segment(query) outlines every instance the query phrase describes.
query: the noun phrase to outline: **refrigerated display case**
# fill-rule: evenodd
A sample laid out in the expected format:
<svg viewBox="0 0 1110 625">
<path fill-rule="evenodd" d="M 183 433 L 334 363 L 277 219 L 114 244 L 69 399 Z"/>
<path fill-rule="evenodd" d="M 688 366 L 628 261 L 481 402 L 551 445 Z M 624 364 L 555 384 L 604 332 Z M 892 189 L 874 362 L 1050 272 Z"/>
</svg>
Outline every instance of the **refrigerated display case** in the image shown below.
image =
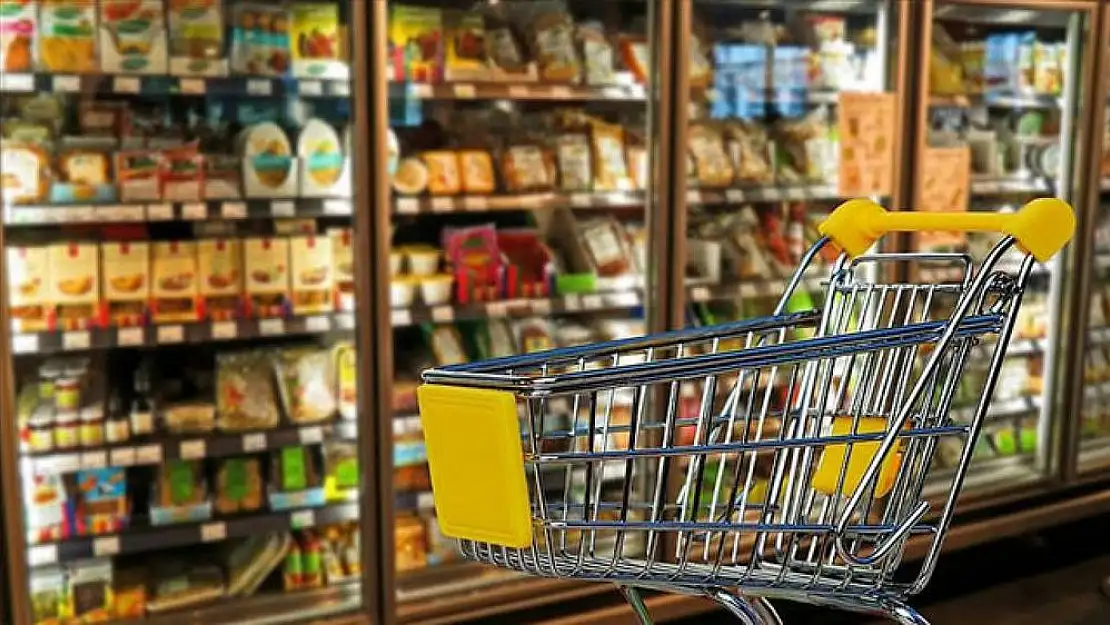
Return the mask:
<svg viewBox="0 0 1110 625">
<path fill-rule="evenodd" d="M 382 3 L 375 16 L 384 23 L 377 36 L 384 73 L 378 84 L 383 93 L 374 112 L 383 140 L 377 174 L 387 188 L 378 192 L 380 293 L 379 348 L 395 369 L 383 385 L 381 436 L 391 438 L 392 480 L 385 489 L 392 513 L 389 524 L 398 619 L 456 618 L 467 609 L 491 610 L 497 600 L 552 601 L 551 585 L 459 561 L 453 543 L 440 534 L 435 517 L 415 392 L 422 368 L 632 336 L 663 329 L 664 319 L 652 311 L 662 298 L 653 288 L 656 272 L 667 271 L 653 243 L 653 156 L 658 122 L 655 62 L 660 3 L 641 0 L 590 2 L 577 0 L 478 2 L 405 0 Z M 569 404 L 560 423 L 545 423 L 547 433 L 583 427 Z M 586 488 L 585 475 L 550 478 L 552 487 Z M 627 397 L 614 400 L 611 418 L 614 426 L 630 412 Z M 622 489 L 621 474 L 595 481 L 601 490 Z"/>
<path fill-rule="evenodd" d="M 1086 119 L 1082 105 L 1084 95 L 1090 92 L 1097 7 L 1094 2 L 938 2 L 926 4 L 926 34 L 922 39 L 922 62 L 927 70 L 919 76 L 918 128 L 913 177 L 914 206 L 926 210 L 1010 211 L 1041 195 L 1056 195 L 1073 202 L 1081 213 Z M 965 498 L 988 499 L 1038 485 L 1059 470 L 1057 450 L 1063 426 L 1067 383 L 1061 370 L 1070 352 L 1067 344 L 1074 257 L 1065 253 L 1047 264 L 1035 264 L 991 410 L 969 474 Z M 993 239 L 987 235 L 953 236 L 928 234 L 910 241 L 911 249 L 922 251 L 964 251 L 980 256 Z M 958 279 L 960 273 L 939 269 L 934 274 L 938 282 Z M 968 367 L 969 380 L 987 365 L 973 358 Z M 932 487 L 939 493 L 949 484 L 942 474 Z M 967 404 L 958 392 L 954 401 L 958 416 Z M 939 449 L 935 462 L 945 464 L 945 454 Z"/>
<path fill-rule="evenodd" d="M 0 231 L 0 349 L 4 522 L 14 624 L 116 621 L 285 622 L 372 610 L 368 553 L 361 530 L 362 504 L 374 505 L 362 480 L 374 475 L 360 443 L 365 411 L 366 343 L 355 341 L 355 318 L 370 308 L 355 285 L 369 216 L 353 210 L 368 203 L 353 181 L 365 174 L 357 137 L 362 79 L 365 3 L 129 0 L 0 2 L 0 166 L 3 227 Z"/>
</svg>

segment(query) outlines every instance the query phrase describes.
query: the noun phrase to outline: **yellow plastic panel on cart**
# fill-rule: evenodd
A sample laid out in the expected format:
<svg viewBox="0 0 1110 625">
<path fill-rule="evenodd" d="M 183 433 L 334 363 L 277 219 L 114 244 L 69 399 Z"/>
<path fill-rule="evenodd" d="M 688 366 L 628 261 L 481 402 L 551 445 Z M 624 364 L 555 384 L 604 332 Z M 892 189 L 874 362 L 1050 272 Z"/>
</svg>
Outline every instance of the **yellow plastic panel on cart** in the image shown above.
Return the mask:
<svg viewBox="0 0 1110 625">
<path fill-rule="evenodd" d="M 826 446 L 823 451 L 815 474 L 812 481 L 812 487 L 819 492 L 829 495 L 836 494 L 841 470 L 847 460 L 848 466 L 840 493 L 849 496 L 858 488 L 868 467 L 878 452 L 881 441 L 853 442 L 850 458 L 847 458 L 848 452 L 847 444 L 835 444 Z M 891 490 L 900 468 L 902 457 L 900 444 L 896 444 L 882 463 L 875 491 L 875 498 L 883 497 Z M 870 434 L 886 432 L 888 425 L 887 419 L 882 417 L 859 417 L 857 434 Z M 850 416 L 838 416 L 833 419 L 831 436 L 845 436 L 851 434 L 854 418 Z"/>
<path fill-rule="evenodd" d="M 424 384 L 417 391 L 438 521 L 443 534 L 451 537 L 491 543 L 517 549 L 532 545 L 531 519 L 516 398 L 511 392 Z"/>
</svg>

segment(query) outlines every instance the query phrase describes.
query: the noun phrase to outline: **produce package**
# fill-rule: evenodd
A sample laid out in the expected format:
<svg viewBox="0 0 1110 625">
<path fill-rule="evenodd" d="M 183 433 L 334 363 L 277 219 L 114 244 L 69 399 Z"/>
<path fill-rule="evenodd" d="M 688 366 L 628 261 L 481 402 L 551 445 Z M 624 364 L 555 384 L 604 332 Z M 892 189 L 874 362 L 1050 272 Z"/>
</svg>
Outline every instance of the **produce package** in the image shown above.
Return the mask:
<svg viewBox="0 0 1110 625">
<path fill-rule="evenodd" d="M 352 420 L 357 418 L 358 383 L 357 378 L 357 354 L 353 343 L 349 341 L 339 341 L 333 347 L 337 381 L 336 392 L 339 413 L 343 419 Z"/>
<path fill-rule="evenodd" d="M 479 14 L 471 11 L 455 10 L 444 11 L 443 17 L 445 28 L 445 77 L 447 81 L 475 81 L 489 79 L 491 70 L 487 57 L 487 42 L 484 18 Z"/>
<path fill-rule="evenodd" d="M 329 500 L 344 500 L 347 495 L 357 491 L 359 484 L 359 456 L 357 447 L 353 442 L 339 441 L 326 443 L 323 450 L 324 456 L 324 484 Z"/>
<path fill-rule="evenodd" d="M 32 625 L 56 625 L 63 622 L 65 614 L 69 612 L 69 602 L 64 569 L 59 566 L 31 568 L 29 583 L 31 618 Z"/>
<path fill-rule="evenodd" d="M 580 81 L 581 66 L 575 41 L 575 27 L 571 16 L 563 11 L 553 10 L 540 13 L 531 23 L 530 30 L 533 55 L 537 62 L 541 79 L 550 82 L 567 82 L 576 83 Z"/>
<path fill-rule="evenodd" d="M 263 351 L 221 352 L 217 357 L 217 427 L 224 431 L 235 432 L 274 428 L 278 425 L 279 419 L 272 368 L 269 355 Z"/>
<path fill-rule="evenodd" d="M 395 3 L 391 5 L 389 37 L 389 69 L 393 80 L 423 83 L 437 83 L 443 81 L 444 51 L 444 37 L 443 12 L 440 8 L 414 6 Z"/>
<path fill-rule="evenodd" d="M 323 505 L 326 501 L 319 463 L 318 448 L 301 446 L 284 448 L 271 452 L 269 503 L 272 509 L 282 510 Z"/>
<path fill-rule="evenodd" d="M 150 507 L 151 524 L 156 525 L 202 521 L 211 517 L 212 507 L 208 497 L 208 488 L 203 463 L 199 461 L 170 460 L 157 467 Z"/>
<path fill-rule="evenodd" d="M 225 55 L 225 27 L 224 20 L 225 8 L 223 0 L 174 0 L 168 3 L 169 45 L 169 67 L 172 75 L 193 76 L 222 76 L 228 74 L 229 68 Z"/>
<path fill-rule="evenodd" d="M 214 510 L 220 514 L 255 511 L 261 508 L 264 500 L 264 489 L 259 459 L 252 457 L 224 458 L 219 462 L 215 479 L 215 487 Z"/>
<path fill-rule="evenodd" d="M 166 32 L 166 19 L 163 2 L 159 0 L 100 0 L 99 25 L 100 67 L 102 71 L 114 73 L 166 74 L 168 67 Z"/>
<path fill-rule="evenodd" d="M 282 402 L 287 416 L 290 421 L 297 424 L 313 423 L 334 418 L 337 408 L 336 391 L 335 363 L 331 350 L 306 347 L 283 350 L 276 355 L 274 362 Z"/>
<path fill-rule="evenodd" d="M 326 4 L 297 2 L 291 8 L 292 28 L 292 68 L 294 76 L 305 78 L 347 79 L 349 75 L 341 34 L 338 6 L 334 4 Z"/>
<path fill-rule="evenodd" d="M 290 18 L 286 9 L 279 5 L 248 2 L 242 2 L 231 6 L 231 69 L 233 73 L 250 75 L 273 76 L 282 76 L 288 73 L 290 68 Z"/>
</svg>

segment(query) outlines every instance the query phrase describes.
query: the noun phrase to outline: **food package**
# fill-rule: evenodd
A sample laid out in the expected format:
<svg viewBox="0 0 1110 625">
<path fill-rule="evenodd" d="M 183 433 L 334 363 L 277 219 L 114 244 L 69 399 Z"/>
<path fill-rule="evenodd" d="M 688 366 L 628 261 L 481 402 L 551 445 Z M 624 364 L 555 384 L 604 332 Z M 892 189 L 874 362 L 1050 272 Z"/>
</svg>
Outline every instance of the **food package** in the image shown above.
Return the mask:
<svg viewBox="0 0 1110 625">
<path fill-rule="evenodd" d="M 48 187 L 48 159 L 45 151 L 39 147 L 14 141 L 2 141 L 0 146 L 0 199 L 7 203 L 32 203 L 41 201 L 45 198 Z"/>
<path fill-rule="evenodd" d="M 443 80 L 444 42 L 443 11 L 439 8 L 391 4 L 389 24 L 389 69 L 392 80 L 402 82 L 437 83 Z"/>
<path fill-rule="evenodd" d="M 157 477 L 154 487 L 155 494 L 151 507 L 170 508 L 187 508 L 204 503 L 207 499 L 207 485 L 204 474 L 203 461 L 169 460 L 157 467 Z"/>
<path fill-rule="evenodd" d="M 489 152 L 482 150 L 463 150 L 458 153 L 459 167 L 461 171 L 462 190 L 469 194 L 487 195 L 495 192 L 496 184 L 493 163 Z"/>
<path fill-rule="evenodd" d="M 59 566 L 48 566 L 44 567 L 31 568 L 29 572 L 29 586 L 31 618 L 32 625 L 57 625 L 64 621 L 64 616 L 69 610 L 69 601 L 65 576 L 65 571 Z"/>
<path fill-rule="evenodd" d="M 503 178 L 508 191 L 513 192 L 541 191 L 550 190 L 554 185 L 554 165 L 550 156 L 541 145 L 533 143 L 519 143 L 507 147 L 502 154 L 502 166 Z"/>
<path fill-rule="evenodd" d="M 583 62 L 585 69 L 585 82 L 590 85 L 599 86 L 611 85 L 616 82 L 615 69 L 616 54 L 613 46 L 600 23 L 592 22 L 579 25 L 577 31 L 577 37 L 580 43 Z"/>
<path fill-rule="evenodd" d="M 261 76 L 285 76 L 290 68 L 290 18 L 288 12 L 279 4 L 244 2 L 231 5 L 231 73 Z"/>
<path fill-rule="evenodd" d="M 99 623 L 111 620 L 115 617 L 113 590 L 113 567 L 111 558 L 97 558 L 73 562 L 68 567 L 69 607 L 71 611 L 69 622 L 83 623 Z"/>
<path fill-rule="evenodd" d="M 6 1 L 0 2 L 0 72 L 31 72 L 35 66 L 35 45 L 38 34 L 38 7 L 35 3 L 24 1 Z"/>
<path fill-rule="evenodd" d="M 621 226 L 613 217 L 585 220 L 578 225 L 580 240 L 597 274 L 602 277 L 614 277 L 624 275 L 632 271 L 634 266 L 627 239 Z"/>
<path fill-rule="evenodd" d="M 331 311 L 333 307 L 332 298 L 333 288 L 332 253 L 331 238 L 324 236 L 310 235 L 289 238 L 291 272 L 292 310 L 295 315 L 305 315 L 318 314 Z"/>
<path fill-rule="evenodd" d="M 552 334 L 550 326 L 545 319 L 535 318 L 518 321 L 514 326 L 514 330 L 516 337 L 516 344 L 520 346 L 523 353 L 535 353 L 549 350 L 556 347 Z"/>
<path fill-rule="evenodd" d="M 39 16 L 39 62 L 41 69 L 51 72 L 91 73 L 97 71 L 97 13 L 96 6 L 86 0 L 51 0 L 42 4 Z"/>
<path fill-rule="evenodd" d="M 161 563 L 155 578 L 153 596 L 148 602 L 147 609 L 150 614 L 159 614 L 209 603 L 224 596 L 226 587 L 222 570 L 217 566 L 189 566 L 181 562 L 171 562 Z"/>
<path fill-rule="evenodd" d="M 575 31 L 574 23 L 570 15 L 562 11 L 549 11 L 538 16 L 532 21 L 530 27 L 531 41 L 534 57 L 537 61 L 541 79 L 550 82 L 578 83 L 580 79 L 581 69 L 574 37 Z"/>
<path fill-rule="evenodd" d="M 784 183 L 821 182 L 835 175 L 839 161 L 837 146 L 829 137 L 830 133 L 826 118 L 827 111 L 818 109 L 799 119 L 781 120 L 776 124 L 775 158 L 778 181 Z"/>
<path fill-rule="evenodd" d="M 302 78 L 345 80 L 349 78 L 349 70 L 345 60 L 338 7 L 335 3 L 327 4 L 298 2 L 293 5 L 291 10 L 292 26 L 292 67 L 294 76 Z"/>
<path fill-rule="evenodd" d="M 555 155 L 559 177 L 559 188 L 563 191 L 588 191 L 592 185 L 593 172 L 589 139 L 585 134 L 577 133 L 560 134 L 555 140 Z"/>
<path fill-rule="evenodd" d="M 536 64 L 527 59 L 523 47 L 521 38 L 510 21 L 495 13 L 487 16 L 486 27 L 486 51 L 496 79 L 516 82 L 533 81 L 538 79 Z"/>
<path fill-rule="evenodd" d="M 98 535 L 118 533 L 127 527 L 129 507 L 127 495 L 127 478 L 125 469 L 120 467 L 109 467 L 97 469 L 88 469 L 80 471 L 75 475 L 79 499 L 77 516 L 80 533 L 87 535 Z"/>
<path fill-rule="evenodd" d="M 297 157 L 302 169 L 301 174 L 301 195 L 306 197 L 349 196 L 351 192 L 348 163 L 345 157 L 339 135 L 331 125 L 319 119 L 314 118 L 307 121 L 301 130 L 297 143 Z"/>
<path fill-rule="evenodd" d="M 428 191 L 433 195 L 456 195 L 462 190 L 462 181 L 458 153 L 450 150 L 437 150 L 422 153 L 422 159 L 428 170 Z"/>
<path fill-rule="evenodd" d="M 119 195 L 122 201 L 128 202 L 143 201 L 156 201 L 162 199 L 162 152 L 153 150 L 134 150 L 116 152 L 116 177 L 119 188 Z"/>
<path fill-rule="evenodd" d="M 224 352 L 217 355 L 217 427 L 224 431 L 234 432 L 275 428 L 278 424 L 279 416 L 272 369 L 268 355 L 260 350 L 240 352 Z"/>
<path fill-rule="evenodd" d="M 147 580 L 149 573 L 145 567 L 140 566 L 127 568 L 117 572 L 114 588 L 115 616 L 121 619 L 141 619 L 146 615 L 147 593 Z"/>
<path fill-rule="evenodd" d="M 243 244 L 245 291 L 249 297 L 253 315 L 259 317 L 284 317 L 284 305 L 290 294 L 289 243 L 287 238 L 247 238 Z"/>
<path fill-rule="evenodd" d="M 197 242 L 199 293 L 204 302 L 204 310 L 207 317 L 214 321 L 226 321 L 236 317 L 239 309 L 239 300 L 242 290 L 242 264 L 241 245 L 239 239 L 203 239 Z"/>
<path fill-rule="evenodd" d="M 592 128 L 591 139 L 593 150 L 594 180 L 594 189 L 600 191 L 631 190 L 632 184 L 625 158 L 624 134 L 622 127 L 594 121 Z"/>
<path fill-rule="evenodd" d="M 239 141 L 243 170 L 243 192 L 246 197 L 294 197 L 297 193 L 297 171 L 293 156 L 292 146 L 287 135 L 276 123 L 266 122 L 243 129 Z"/>
<path fill-rule="evenodd" d="M 282 563 L 292 541 L 291 535 L 287 532 L 256 534 L 241 542 L 228 552 L 226 558 L 226 568 L 228 572 L 227 596 L 244 597 L 254 594 L 263 581 Z"/>
<path fill-rule="evenodd" d="M 651 49 L 647 40 L 643 37 L 622 36 L 618 43 L 621 58 L 624 65 L 631 72 L 640 85 L 649 85 L 651 61 Z"/>
<path fill-rule="evenodd" d="M 342 418 L 352 420 L 357 419 L 357 403 L 358 391 L 357 368 L 357 354 L 353 343 L 349 341 L 339 341 L 332 347 L 336 376 L 336 389 L 335 394 L 338 404 L 338 409 Z"/>
<path fill-rule="evenodd" d="M 211 403 L 205 402 L 180 402 L 164 406 L 161 411 L 165 429 L 172 433 L 205 433 L 210 432 L 215 428 L 216 414 L 215 406 Z"/>
<path fill-rule="evenodd" d="M 57 161 L 57 176 L 50 188 L 50 202 L 55 203 L 71 204 L 77 202 L 107 203 L 116 200 L 116 188 L 111 179 L 111 165 L 109 155 L 104 152 L 80 149 L 71 149 L 62 152 Z"/>
<path fill-rule="evenodd" d="M 141 74 L 166 74 L 168 67 L 166 32 L 166 17 L 162 0 L 102 0 L 99 4 L 99 27 L 100 67 L 103 72 Z"/>
<path fill-rule="evenodd" d="M 359 487 L 359 455 L 357 445 L 351 442 L 341 441 L 328 442 L 324 447 L 324 484 L 330 499 L 342 499 L 346 494 Z"/>
<path fill-rule="evenodd" d="M 304 424 L 328 420 L 335 415 L 337 408 L 335 392 L 336 386 L 334 360 L 330 351 L 325 349 L 305 348 L 295 348 L 281 351 L 275 358 L 275 366 L 281 399 L 288 419 L 293 423 Z"/>
<path fill-rule="evenodd" d="M 188 241 L 154 242 L 152 253 L 152 318 L 157 323 L 179 323 L 199 320 L 199 310 L 197 304 L 197 270 L 196 243 Z"/>
<path fill-rule="evenodd" d="M 723 138 L 717 129 L 706 124 L 692 124 L 688 131 L 688 148 L 694 160 L 696 180 L 700 186 L 712 188 L 728 186 L 733 180 L 733 169 L 726 152 Z"/>
<path fill-rule="evenodd" d="M 68 495 L 67 486 L 61 475 L 32 475 L 29 479 L 30 487 L 25 490 L 24 507 L 28 532 L 28 544 L 34 544 L 61 540 L 70 536 L 70 525 L 67 519 Z"/>
<path fill-rule="evenodd" d="M 241 180 L 242 170 L 240 158 L 234 155 L 214 154 L 205 154 L 203 160 L 205 169 L 203 177 L 204 191 L 203 198 L 209 200 L 236 199 L 242 197 L 242 189 Z"/>
<path fill-rule="evenodd" d="M 769 141 L 766 129 L 754 122 L 732 122 L 725 126 L 726 147 L 733 165 L 736 181 L 741 184 L 762 184 L 773 181 L 773 170 L 770 162 Z"/>
<path fill-rule="evenodd" d="M 101 262 L 104 272 L 103 284 L 104 290 L 104 299 L 108 307 L 109 320 L 113 325 L 124 326 L 145 325 L 147 308 L 147 303 L 150 297 L 150 245 L 145 242 L 106 242 L 101 245 Z"/>
<path fill-rule="evenodd" d="M 424 192 L 428 187 L 430 180 L 430 172 L 428 166 L 419 158 L 406 158 L 401 160 L 392 178 L 392 186 L 399 195 L 417 195 Z"/>
<path fill-rule="evenodd" d="M 49 247 L 22 247 L 10 246 L 5 250 L 7 266 L 8 296 L 9 308 L 14 330 L 26 332 L 44 330 L 48 328 L 52 286 L 49 265 L 50 260 Z"/>
<path fill-rule="evenodd" d="M 171 74 L 182 76 L 225 76 L 229 70 L 225 52 L 224 0 L 178 0 L 168 3 L 169 45 L 169 65 Z"/>
<path fill-rule="evenodd" d="M 458 329 L 453 326 L 437 326 L 429 333 L 429 340 L 436 362 L 436 366 L 447 366 L 461 364 L 468 362 L 468 358 Z"/>
<path fill-rule="evenodd" d="M 288 447 L 272 452 L 271 457 L 270 486 L 273 491 L 284 493 L 291 493 L 321 488 L 321 478 L 314 452 L 309 447 Z"/>
<path fill-rule="evenodd" d="M 204 157 L 199 153 L 197 142 L 187 144 L 163 151 L 161 160 L 162 192 L 163 199 L 171 201 L 196 201 L 204 198 Z"/>
<path fill-rule="evenodd" d="M 337 296 L 337 305 L 340 310 L 349 311 L 354 310 L 354 284 L 355 280 L 354 265 L 353 232 L 348 228 L 335 228 L 328 231 L 328 236 L 331 242 L 332 259 L 331 268 L 334 279 L 334 285 Z"/>
<path fill-rule="evenodd" d="M 485 22 L 481 14 L 472 11 L 456 10 L 447 10 L 443 15 L 445 30 L 445 77 L 447 81 L 480 81 L 489 79 L 490 67 L 487 58 L 487 47 Z"/>
<path fill-rule="evenodd" d="M 49 264 L 51 277 L 50 300 L 54 306 L 58 324 L 64 329 L 84 329 L 99 323 L 101 295 L 98 246 L 93 243 L 61 243 L 50 246 Z"/>
<path fill-rule="evenodd" d="M 398 572 L 421 569 L 427 567 L 425 541 L 425 531 L 424 524 L 416 516 L 398 516 L 394 531 L 395 545 L 395 567 Z"/>
<path fill-rule="evenodd" d="M 261 508 L 264 500 L 263 483 L 260 462 L 256 457 L 225 458 L 219 462 L 215 478 L 214 510 L 220 514 L 255 511 Z"/>
</svg>

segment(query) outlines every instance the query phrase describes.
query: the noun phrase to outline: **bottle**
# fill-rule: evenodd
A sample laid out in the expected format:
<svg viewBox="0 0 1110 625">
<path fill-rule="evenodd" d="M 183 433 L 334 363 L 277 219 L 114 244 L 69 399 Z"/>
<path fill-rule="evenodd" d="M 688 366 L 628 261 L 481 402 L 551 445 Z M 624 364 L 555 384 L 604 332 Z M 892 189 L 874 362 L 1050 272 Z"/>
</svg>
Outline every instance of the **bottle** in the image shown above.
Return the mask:
<svg viewBox="0 0 1110 625">
<path fill-rule="evenodd" d="M 130 414 L 130 425 L 131 435 L 135 437 L 147 436 L 153 434 L 154 428 L 154 408 L 151 393 L 150 369 L 144 364 L 136 370 L 133 380 L 133 396 Z"/>
</svg>

